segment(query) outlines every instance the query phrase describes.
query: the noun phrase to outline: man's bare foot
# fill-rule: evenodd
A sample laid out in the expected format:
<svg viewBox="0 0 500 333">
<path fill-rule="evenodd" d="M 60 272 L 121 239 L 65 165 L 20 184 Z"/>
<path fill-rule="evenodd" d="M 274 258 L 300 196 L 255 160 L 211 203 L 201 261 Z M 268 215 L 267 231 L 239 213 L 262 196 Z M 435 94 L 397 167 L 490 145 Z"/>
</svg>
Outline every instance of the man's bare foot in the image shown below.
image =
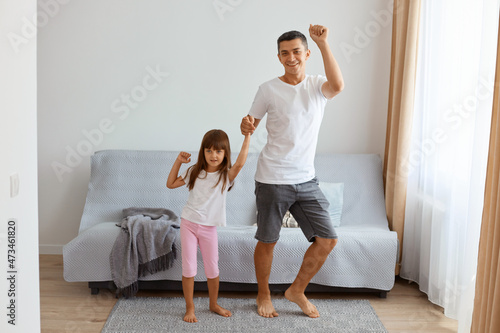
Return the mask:
<svg viewBox="0 0 500 333">
<path fill-rule="evenodd" d="M 258 314 L 261 316 L 267 318 L 271 318 L 278 317 L 278 313 L 275 310 L 272 303 L 270 296 L 265 296 L 263 297 L 257 296 L 257 301 L 256 299 Z"/>
<path fill-rule="evenodd" d="M 193 323 L 197 322 L 197 317 L 196 319 L 194 308 L 190 309 L 186 309 L 186 312 L 184 317 L 183 320 L 189 323 Z"/>
<path fill-rule="evenodd" d="M 310 302 L 303 293 L 295 293 L 289 289 L 286 290 L 285 294 L 285 298 L 292 302 L 296 303 L 302 310 L 305 314 L 312 318 L 317 318 L 320 316 L 318 311 L 316 307 L 311 303 Z"/>
<path fill-rule="evenodd" d="M 210 310 L 213 312 L 218 314 L 224 317 L 231 317 L 232 315 L 232 313 L 228 310 L 222 307 L 217 304 L 214 306 L 210 306 Z"/>
</svg>

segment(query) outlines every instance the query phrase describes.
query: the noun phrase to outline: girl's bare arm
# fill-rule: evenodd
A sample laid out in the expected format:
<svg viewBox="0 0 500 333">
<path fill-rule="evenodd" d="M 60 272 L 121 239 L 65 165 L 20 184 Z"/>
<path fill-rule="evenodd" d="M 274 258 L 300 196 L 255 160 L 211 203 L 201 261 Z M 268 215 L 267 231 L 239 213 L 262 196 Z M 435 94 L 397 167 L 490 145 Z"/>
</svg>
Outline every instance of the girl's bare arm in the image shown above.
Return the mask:
<svg viewBox="0 0 500 333">
<path fill-rule="evenodd" d="M 247 134 L 245 137 L 243 144 L 237 159 L 236 161 L 229 171 L 228 175 L 229 177 L 230 182 L 232 182 L 236 177 L 243 167 L 246 161 L 247 155 L 248 155 L 250 139 L 251 135 Z"/>
<path fill-rule="evenodd" d="M 178 175 L 179 173 L 180 168 L 183 163 L 189 163 L 191 159 L 190 158 L 191 154 L 185 152 L 181 152 L 174 163 L 168 177 L 167 182 L 166 184 L 167 188 L 172 189 L 185 185 L 185 182 L 182 177 Z"/>
</svg>

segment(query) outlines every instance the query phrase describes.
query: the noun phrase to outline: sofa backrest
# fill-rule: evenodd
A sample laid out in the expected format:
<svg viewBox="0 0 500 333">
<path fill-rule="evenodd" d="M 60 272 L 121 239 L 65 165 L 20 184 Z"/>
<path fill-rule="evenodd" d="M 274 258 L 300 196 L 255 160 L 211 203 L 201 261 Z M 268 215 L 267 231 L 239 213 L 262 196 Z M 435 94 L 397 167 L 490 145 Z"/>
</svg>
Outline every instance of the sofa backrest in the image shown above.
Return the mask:
<svg viewBox="0 0 500 333">
<path fill-rule="evenodd" d="M 91 158 L 91 174 L 86 201 L 80 227 L 80 232 L 102 222 L 119 222 L 122 218 L 122 209 L 132 207 L 168 208 L 180 216 L 181 211 L 187 200 L 188 194 L 187 188 L 168 189 L 165 184 L 171 168 L 179 152 L 166 151 L 102 150 L 95 153 Z M 316 158 L 316 173 L 321 182 L 344 182 L 344 200 L 341 225 L 361 225 L 374 223 L 387 227 L 382 182 L 382 170 L 381 161 L 378 155 L 318 154 Z M 232 189 L 227 195 L 227 225 L 253 225 L 256 220 L 256 209 L 254 191 L 254 176 L 258 157 L 258 153 L 250 153 L 243 169 L 238 176 Z M 180 172 L 196 161 L 197 153 L 192 152 L 192 162 L 188 165 L 184 164 Z M 236 159 L 237 152 L 232 157 L 233 163 Z"/>
<path fill-rule="evenodd" d="M 379 229 L 382 228 L 389 230 L 385 206 L 385 201 L 383 184 L 382 161 L 378 154 L 317 154 L 315 161 L 316 174 L 320 182 L 344 183 L 343 202 L 343 206 L 340 226 L 361 226 L 366 230 L 371 227 Z"/>
</svg>

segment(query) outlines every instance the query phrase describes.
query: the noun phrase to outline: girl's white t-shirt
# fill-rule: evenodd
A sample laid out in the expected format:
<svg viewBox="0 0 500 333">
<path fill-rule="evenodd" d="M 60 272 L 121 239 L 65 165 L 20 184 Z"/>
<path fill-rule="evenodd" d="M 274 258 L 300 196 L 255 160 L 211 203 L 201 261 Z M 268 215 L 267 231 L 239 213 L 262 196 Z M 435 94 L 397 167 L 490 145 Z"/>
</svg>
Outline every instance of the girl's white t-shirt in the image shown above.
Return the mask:
<svg viewBox="0 0 500 333">
<path fill-rule="evenodd" d="M 248 115 L 261 119 L 267 114 L 266 126 L 267 130 L 267 142 L 259 157 L 255 180 L 262 183 L 275 184 L 297 184 L 309 181 L 315 177 L 314 159 L 319 131 L 327 101 L 321 90 L 323 83 L 327 81 L 326 77 L 321 75 L 312 76 L 308 74 L 303 81 L 296 85 L 290 85 L 276 78 L 266 82 L 260 86 Z"/>
<path fill-rule="evenodd" d="M 193 189 L 189 193 L 188 200 L 181 213 L 181 217 L 191 222 L 209 226 L 226 226 L 226 197 L 228 190 L 231 185 L 227 178 L 226 187 L 221 193 L 223 183 L 222 179 L 217 185 L 220 176 L 218 172 L 207 172 L 203 169 L 197 178 Z M 191 169 L 189 169 L 181 175 L 187 185 L 188 185 Z"/>
</svg>

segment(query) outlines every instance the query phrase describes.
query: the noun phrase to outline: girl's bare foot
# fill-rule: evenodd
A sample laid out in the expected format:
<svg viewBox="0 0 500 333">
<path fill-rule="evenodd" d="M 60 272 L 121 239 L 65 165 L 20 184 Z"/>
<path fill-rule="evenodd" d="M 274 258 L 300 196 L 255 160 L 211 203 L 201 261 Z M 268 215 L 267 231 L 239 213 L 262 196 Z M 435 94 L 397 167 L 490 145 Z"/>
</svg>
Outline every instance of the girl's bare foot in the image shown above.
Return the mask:
<svg viewBox="0 0 500 333">
<path fill-rule="evenodd" d="M 215 306 L 210 306 L 210 310 L 213 312 L 218 314 L 224 317 L 231 317 L 232 315 L 232 313 L 228 310 L 223 308 L 217 304 L 213 305 Z"/>
</svg>

